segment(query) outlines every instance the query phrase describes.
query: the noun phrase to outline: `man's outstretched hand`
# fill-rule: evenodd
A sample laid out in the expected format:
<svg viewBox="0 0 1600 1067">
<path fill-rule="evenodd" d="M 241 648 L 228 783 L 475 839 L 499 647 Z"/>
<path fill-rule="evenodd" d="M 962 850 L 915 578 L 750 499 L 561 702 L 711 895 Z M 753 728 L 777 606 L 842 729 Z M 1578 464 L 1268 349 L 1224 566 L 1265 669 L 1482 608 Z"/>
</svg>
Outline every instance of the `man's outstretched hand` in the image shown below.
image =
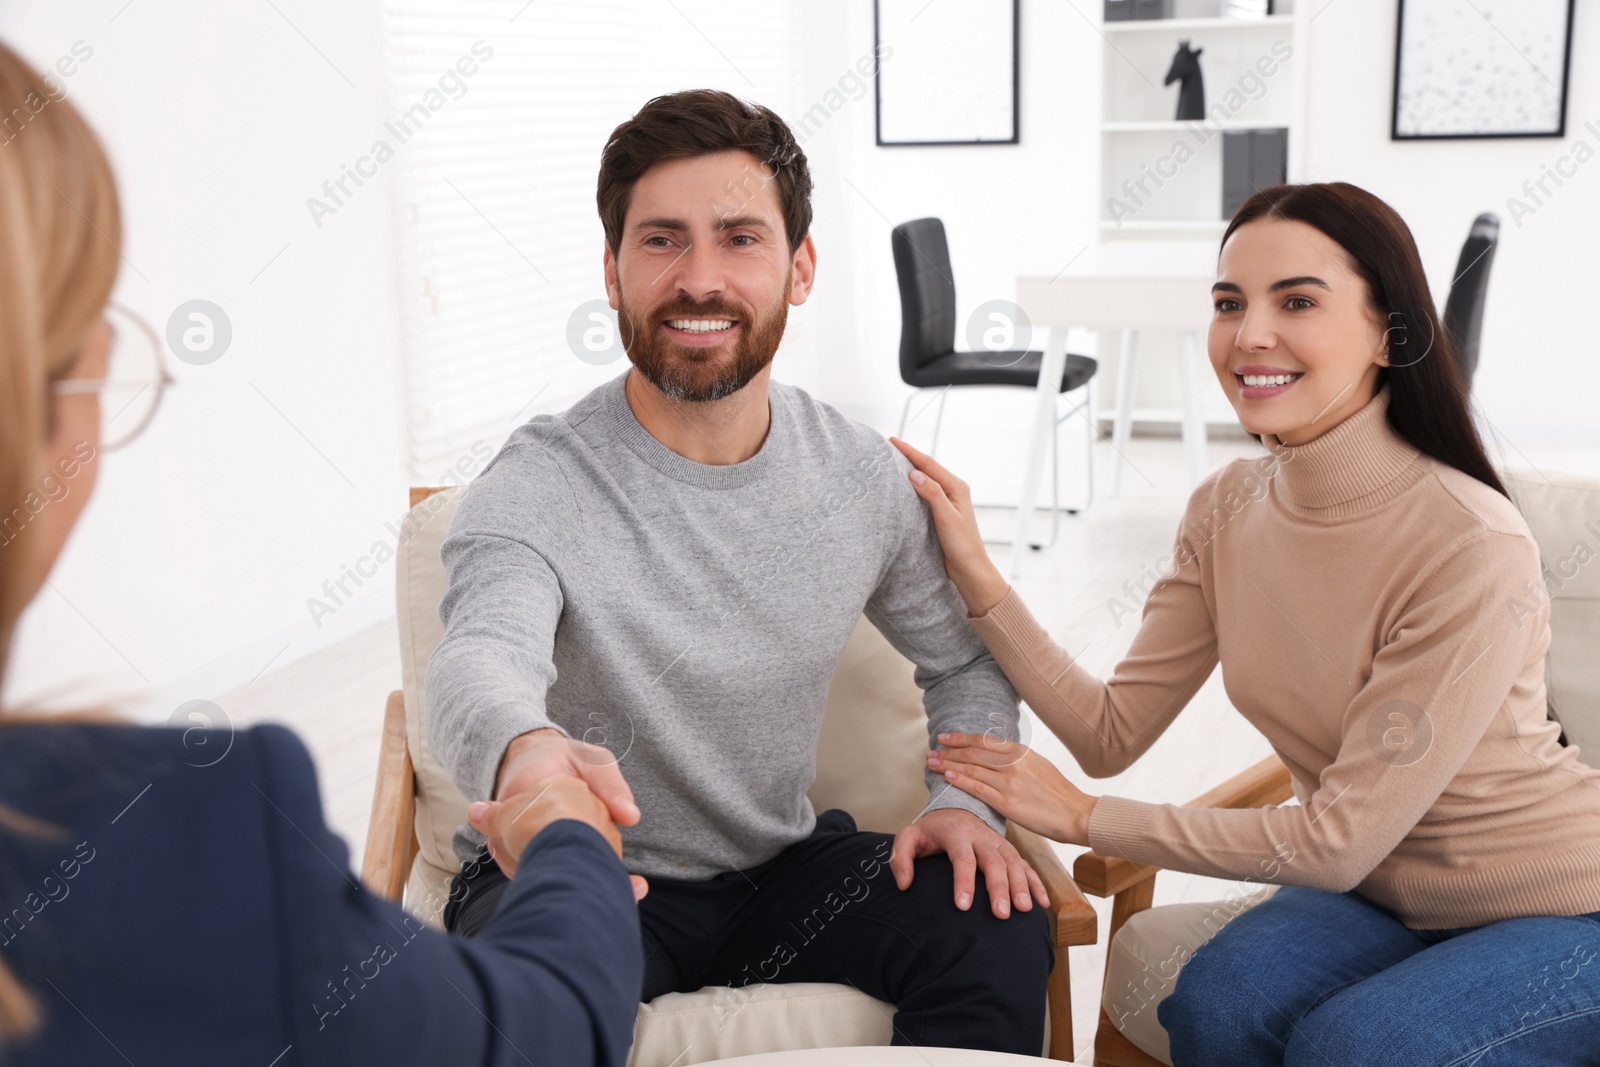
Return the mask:
<svg viewBox="0 0 1600 1067">
<path fill-rule="evenodd" d="M 536 785 L 553 776 L 564 775 L 581 779 L 605 805 L 616 824 L 630 827 L 639 821 L 640 812 L 611 752 L 604 747 L 570 739 L 557 730 L 546 728 L 519 735 L 507 747 L 499 768 L 494 797 L 501 800 L 513 794 L 533 792 Z"/>
<path fill-rule="evenodd" d="M 603 836 L 620 858 L 622 853 L 620 833 L 605 804 L 581 778 L 559 774 L 535 783 L 529 792 L 508 795 L 497 801 L 473 803 L 468 810 L 468 822 L 487 837 L 490 853 L 507 877 L 514 877 L 520 856 L 532 840 L 553 822 L 563 819 L 573 819 L 592 827 Z M 630 875 L 635 901 L 642 899 L 649 889 L 641 876 Z"/>
<path fill-rule="evenodd" d="M 976 870 L 983 870 L 993 912 L 999 919 L 1009 918 L 1013 901 L 1017 910 L 1030 911 L 1035 900 L 1047 908 L 1050 902 L 1041 880 L 1012 844 L 972 813 L 959 809 L 940 809 L 926 813 L 897 834 L 889 866 L 901 891 L 912 885 L 914 859 L 943 852 L 949 856 L 954 869 L 955 904 L 962 911 L 968 910 L 974 898 Z"/>
<path fill-rule="evenodd" d="M 514 738 L 507 747 L 499 768 L 494 797 L 504 802 L 515 796 L 531 797 L 540 794 L 550 779 L 560 777 L 577 778 L 602 805 L 614 835 L 618 826 L 633 826 L 639 821 L 641 814 L 611 752 L 605 747 L 571 739 L 557 730 L 548 728 L 529 732 Z M 469 822 L 491 838 L 491 851 L 502 871 L 512 877 L 522 849 L 494 848 L 493 836 L 472 820 L 469 812 Z M 636 898 L 644 896 L 644 879 L 633 876 Z M 615 846 L 620 857 L 620 839 L 618 835 Z M 532 834 L 522 840 L 524 848 Z"/>
</svg>

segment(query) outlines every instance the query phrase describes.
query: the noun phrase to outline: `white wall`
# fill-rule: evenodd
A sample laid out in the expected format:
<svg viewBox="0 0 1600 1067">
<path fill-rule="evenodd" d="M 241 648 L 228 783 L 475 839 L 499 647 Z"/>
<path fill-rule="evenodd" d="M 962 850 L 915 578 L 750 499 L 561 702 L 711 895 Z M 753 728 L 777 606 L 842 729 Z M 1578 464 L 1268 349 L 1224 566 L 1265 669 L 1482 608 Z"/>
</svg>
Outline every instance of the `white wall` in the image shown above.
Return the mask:
<svg viewBox="0 0 1600 1067">
<path fill-rule="evenodd" d="M 796 343 L 779 352 L 774 376 L 802 386 L 854 417 L 893 429 L 907 391 L 898 374 L 900 307 L 889 234 L 897 223 L 929 215 L 944 218 L 953 262 L 960 337 L 967 317 L 988 299 L 1014 299 L 1017 273 L 1057 273 L 1096 233 L 1101 40 L 1096 29 L 1071 7 L 1056 0 L 1022 0 L 1020 141 L 1017 145 L 876 147 L 873 91 L 848 101 L 803 145 L 813 169 L 818 278 L 811 301 L 789 317 Z M 805 25 L 806 78 L 798 88 L 796 116 L 821 99 L 873 45 L 872 5 L 858 0 L 811 0 Z M 1015 438 L 1000 454 L 1021 456 L 1032 400 L 1022 389 L 964 390 L 949 400 L 939 457 L 966 472 L 981 462 L 969 446 L 979 438 Z M 1020 477 L 987 463 L 986 493 L 1008 498 Z M 906 433 L 925 446 L 932 431 L 934 413 L 927 408 Z M 1088 338 L 1073 338 L 1080 352 Z"/>
<path fill-rule="evenodd" d="M 368 150 L 397 108 L 387 86 L 381 0 L 325 5 L 303 0 L 225 5 L 106 0 L 69 6 L 30 0 L 0 8 L 0 37 L 44 68 L 79 45 L 93 53 L 66 83 L 70 97 L 104 136 L 118 174 L 127 216 L 126 267 L 115 295 L 162 329 L 174 307 L 197 296 L 219 303 L 233 322 L 233 347 L 208 367 L 168 361 L 179 382 L 144 438 L 105 461 L 100 489 L 51 581 L 22 622 L 4 700 L 70 707 L 98 698 L 131 698 L 140 717 L 163 720 L 183 701 L 216 696 L 393 614 L 393 579 L 388 568 L 356 585 L 346 568 L 384 544 L 405 511 L 406 449 L 392 165 L 382 169 L 318 227 L 306 203 Z M 616 121 L 657 93 L 706 84 L 748 93 L 783 108 L 789 94 L 784 13 L 799 16 L 800 4 L 783 0 L 777 17 L 735 24 L 748 10 L 736 0 L 648 0 L 635 18 L 618 19 L 615 39 L 572 52 L 572 61 L 606 73 L 631 101 Z M 317 626 L 307 601 L 343 579 L 337 612 Z M 586 266 L 595 296 L 602 295 L 598 220 Z M 591 203 L 598 139 L 586 180 Z M 564 337 L 550 338 L 566 359 Z"/>
<path fill-rule="evenodd" d="M 119 178 L 126 218 L 123 269 L 115 295 L 162 330 L 173 308 L 196 297 L 220 304 L 233 323 L 232 348 L 207 367 L 168 361 L 178 381 L 144 438 L 104 459 L 100 488 L 48 586 L 26 616 L 14 652 L 7 701 L 53 694 L 58 701 L 147 690 L 152 718 L 312 649 L 321 638 L 392 612 L 392 577 L 381 575 L 319 631 L 304 602 L 383 535 L 383 520 L 404 512 L 403 444 L 389 191 L 382 174 L 318 230 L 304 202 L 370 144 L 381 126 L 385 93 L 378 6 L 293 0 L 264 4 L 59 3 L 15 0 L 0 9 L 0 37 L 43 67 L 82 41 L 94 53 L 67 82 L 71 99 L 103 136 Z M 88 679 L 89 688 L 60 693 L 65 679 Z"/>
<path fill-rule="evenodd" d="M 1097 179 L 1093 151 L 1098 140 L 1098 33 L 1067 5 L 1024 0 L 1021 6 L 1020 145 L 928 147 L 876 147 L 873 91 L 841 108 L 804 146 L 813 168 L 819 271 L 816 293 L 801 317 L 814 317 L 818 343 L 813 364 L 777 368 L 779 376 L 808 386 L 859 418 L 885 413 L 896 419 L 905 390 L 898 376 L 899 304 L 889 234 L 894 224 L 932 214 L 945 219 L 962 319 L 986 299 L 1012 298 L 1017 273 L 1058 271 L 1095 232 Z M 873 44 L 872 5 L 854 0 L 817 0 L 807 5 L 806 38 L 808 81 L 801 86 L 799 111 L 820 98 Z"/>
<path fill-rule="evenodd" d="M 401 515 L 406 478 L 390 190 L 383 172 L 318 230 L 304 203 L 371 143 L 387 113 L 379 5 L 280 0 L 273 6 L 14 0 L 0 11 L 0 36 L 44 67 L 82 41 L 94 53 L 65 84 L 107 142 L 125 194 L 127 262 L 116 295 L 161 328 L 176 305 L 198 296 L 220 303 L 234 323 L 233 349 L 209 367 L 171 362 L 179 381 L 145 438 L 106 459 L 103 485 L 46 591 L 23 622 L 6 699 L 146 691 L 150 716 L 248 680 L 392 611 L 392 579 L 381 573 L 320 629 L 305 603 L 387 533 L 385 523 Z M 834 89 L 844 101 L 804 144 L 814 169 L 819 282 L 811 302 L 793 313 L 777 373 L 856 416 L 892 427 L 906 391 L 898 376 L 899 303 L 888 239 L 892 224 L 931 213 L 946 219 L 963 317 L 987 299 L 1011 297 L 1017 273 L 1054 273 L 1097 234 L 1101 49 L 1095 0 L 1022 0 L 1021 144 L 1015 146 L 876 148 L 872 89 L 851 76 L 873 45 L 871 5 L 863 0 L 808 0 L 796 4 L 800 69 L 790 101 L 774 101 L 793 122 Z M 1600 233 L 1600 162 L 1590 161 L 1519 225 L 1506 202 L 1583 143 L 1600 153 L 1600 94 L 1588 60 L 1600 52 L 1600 21 L 1579 10 L 1566 140 L 1395 143 L 1388 140 L 1395 0 L 1324 0 L 1311 30 L 1308 177 L 1357 181 L 1390 200 L 1411 223 L 1441 299 L 1471 217 L 1495 209 L 1504 221 L 1484 331 L 1477 397 L 1491 423 L 1513 443 L 1600 442 L 1593 406 L 1600 375 L 1583 322 L 1596 275 L 1590 248 Z M 995 499 L 1010 495 L 1007 471 L 962 464 L 964 442 L 987 437 L 991 455 L 1019 454 L 1030 401 L 1022 391 L 989 390 L 950 401 L 944 459 L 987 480 Z M 738 16 L 736 7 L 689 5 L 701 29 Z M 694 45 L 683 15 L 663 5 L 658 20 Z M 672 68 L 630 72 L 642 90 L 675 76 Z M 64 679 L 88 678 L 89 689 L 57 693 Z M 931 411 L 912 427 L 925 442 Z"/>
<path fill-rule="evenodd" d="M 1396 0 L 1314 0 L 1310 47 L 1294 61 L 1308 64 L 1307 179 L 1355 181 L 1386 199 L 1408 220 L 1418 242 L 1437 300 L 1442 304 L 1471 221 L 1480 211 L 1493 210 L 1502 218 L 1502 239 L 1491 279 L 1476 389 L 1478 403 L 1494 428 L 1515 444 L 1599 443 L 1600 364 L 1585 316 L 1597 276 L 1592 246 L 1600 239 L 1600 86 L 1592 61 L 1600 52 L 1600 20 L 1578 5 L 1566 139 L 1393 142 L 1389 140 Z M 896 372 L 899 306 L 888 236 L 893 223 L 938 214 L 947 224 L 962 318 L 985 299 L 1011 297 L 1016 274 L 1057 271 L 1094 233 L 1098 193 L 1101 39 L 1095 27 L 1100 0 L 1021 2 L 1022 138 L 1018 147 L 875 148 L 872 95 L 842 109 L 806 147 L 815 171 L 819 281 L 812 305 L 790 321 L 817 334 L 776 371 L 856 416 L 893 426 L 905 391 Z M 813 98 L 873 42 L 870 4 L 818 0 L 805 44 Z M 960 450 L 960 434 L 1009 433 L 1028 415 L 1027 399 L 989 395 L 952 400 L 944 439 Z M 1521 185 L 1578 150 L 1581 141 L 1597 154 L 1532 214 L 1514 222 L 1507 198 L 1526 198 Z M 1092 352 L 1093 340 L 1075 337 L 1073 348 Z"/>
<path fill-rule="evenodd" d="M 1600 18 L 1591 4 L 1576 5 L 1565 138 L 1393 142 L 1389 139 L 1396 21 L 1396 0 L 1320 0 L 1311 29 L 1309 107 L 1308 180 L 1349 180 L 1385 198 L 1407 220 L 1418 243 L 1437 300 L 1442 303 L 1470 223 L 1479 212 L 1492 211 L 1501 217 L 1501 239 L 1491 276 L 1474 391 L 1477 402 L 1495 429 L 1512 444 L 1600 444 L 1600 362 L 1593 317 L 1596 284 L 1600 279 L 1594 248 L 1600 239 L 1600 76 Z M 1507 199 L 1514 197 L 1533 207 L 1522 186 L 1579 149 L 1582 141 L 1593 156 L 1562 188 L 1546 183 L 1553 195 L 1515 222 Z"/>
</svg>

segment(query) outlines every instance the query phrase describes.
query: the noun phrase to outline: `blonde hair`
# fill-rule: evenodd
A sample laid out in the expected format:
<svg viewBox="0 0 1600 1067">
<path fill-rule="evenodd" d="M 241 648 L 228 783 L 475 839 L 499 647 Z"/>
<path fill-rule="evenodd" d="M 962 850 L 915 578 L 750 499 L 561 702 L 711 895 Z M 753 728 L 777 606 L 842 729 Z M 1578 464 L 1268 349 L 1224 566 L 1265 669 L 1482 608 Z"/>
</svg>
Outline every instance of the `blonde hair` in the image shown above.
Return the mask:
<svg viewBox="0 0 1600 1067">
<path fill-rule="evenodd" d="M 118 271 L 122 221 L 113 175 L 100 142 L 55 81 L 42 75 L 4 43 L 0 43 L 0 523 L 22 504 L 42 468 L 44 447 L 52 431 L 52 383 L 67 375 L 108 300 Z M 26 578 L 43 547 L 36 542 L 37 524 L 25 523 L 14 538 L 0 547 L 0 684 L 4 679 L 14 630 L 31 591 Z M 39 1005 L 0 962 L 0 1036 L 15 1037 L 37 1028 L 40 1019 Z"/>
</svg>

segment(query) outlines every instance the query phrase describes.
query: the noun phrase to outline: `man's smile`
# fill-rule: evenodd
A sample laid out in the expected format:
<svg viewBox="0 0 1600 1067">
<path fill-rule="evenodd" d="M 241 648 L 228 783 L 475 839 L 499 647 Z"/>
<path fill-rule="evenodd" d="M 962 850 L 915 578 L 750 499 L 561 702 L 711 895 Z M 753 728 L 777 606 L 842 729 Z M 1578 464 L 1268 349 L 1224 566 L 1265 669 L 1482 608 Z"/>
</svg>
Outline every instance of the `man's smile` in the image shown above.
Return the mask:
<svg viewBox="0 0 1600 1067">
<path fill-rule="evenodd" d="M 704 347 L 714 346 L 737 335 L 741 325 L 738 321 L 725 318 L 671 318 L 661 324 L 667 335 L 685 346 Z"/>
</svg>

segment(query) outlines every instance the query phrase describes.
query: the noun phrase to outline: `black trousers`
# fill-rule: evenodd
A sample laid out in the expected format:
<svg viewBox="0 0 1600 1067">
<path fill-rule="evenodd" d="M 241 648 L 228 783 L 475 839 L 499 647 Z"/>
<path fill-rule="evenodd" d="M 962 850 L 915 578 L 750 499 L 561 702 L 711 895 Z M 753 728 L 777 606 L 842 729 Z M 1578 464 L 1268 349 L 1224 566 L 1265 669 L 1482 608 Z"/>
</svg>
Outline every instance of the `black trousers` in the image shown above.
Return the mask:
<svg viewBox="0 0 1600 1067">
<path fill-rule="evenodd" d="M 710 985 L 742 986 L 752 983 L 823 982 L 846 984 L 896 1006 L 893 1044 L 969 1048 L 1037 1056 L 1043 1044 L 1047 978 L 1054 961 L 1045 913 L 1039 906 L 1001 921 L 993 915 L 981 872 L 969 911 L 955 908 L 952 865 L 944 854 L 916 859 L 912 887 L 899 891 L 889 867 L 893 835 L 858 832 L 849 813 L 836 809 L 819 814 L 814 832 L 764 864 L 698 881 L 654 879 L 639 908 L 646 963 L 641 1002 L 669 992 L 691 992 Z M 509 882 L 486 853 L 456 876 L 443 919 L 448 931 L 471 937 L 489 922 Z"/>
</svg>

